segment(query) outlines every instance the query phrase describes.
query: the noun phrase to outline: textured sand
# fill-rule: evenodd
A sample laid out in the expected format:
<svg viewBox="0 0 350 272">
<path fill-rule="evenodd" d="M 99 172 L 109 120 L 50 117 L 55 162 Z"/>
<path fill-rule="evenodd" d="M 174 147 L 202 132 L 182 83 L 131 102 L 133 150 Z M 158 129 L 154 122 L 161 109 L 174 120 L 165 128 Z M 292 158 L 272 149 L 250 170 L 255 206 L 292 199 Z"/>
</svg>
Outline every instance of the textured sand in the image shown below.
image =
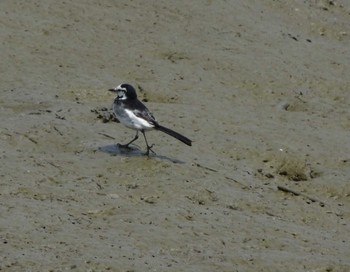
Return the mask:
<svg viewBox="0 0 350 272">
<path fill-rule="evenodd" d="M 1 140 L 0 167 L 0 271 L 318 271 L 350 271 L 350 157 L 349 153 L 350 103 L 350 35 L 349 23 L 350 5 L 348 1 L 275 1 L 271 0 L 223 1 L 69 1 L 33 1 L 5 0 L 0 2 L 0 86 Z M 114 122 L 103 123 L 96 113 L 105 114 L 100 108 L 109 108 L 114 97 L 106 90 L 123 82 L 132 83 L 160 123 L 179 131 L 195 142 L 189 147 L 159 132 L 148 132 L 148 138 L 157 154 L 148 158 L 141 155 L 145 147 L 142 137 L 137 141 L 136 152 L 120 152 L 114 144 L 129 141 L 134 133 Z"/>
</svg>

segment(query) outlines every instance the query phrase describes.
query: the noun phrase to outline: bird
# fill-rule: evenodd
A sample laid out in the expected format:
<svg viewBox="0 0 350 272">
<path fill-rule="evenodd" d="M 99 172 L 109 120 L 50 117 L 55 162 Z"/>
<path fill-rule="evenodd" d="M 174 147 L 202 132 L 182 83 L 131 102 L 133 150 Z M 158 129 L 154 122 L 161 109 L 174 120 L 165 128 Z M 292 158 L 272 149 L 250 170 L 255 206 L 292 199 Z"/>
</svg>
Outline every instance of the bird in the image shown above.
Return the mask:
<svg viewBox="0 0 350 272">
<path fill-rule="evenodd" d="M 149 110 L 137 97 L 136 91 L 132 85 L 125 83 L 123 83 L 114 88 L 108 90 L 117 94 L 117 96 L 114 100 L 113 105 L 113 111 L 116 117 L 122 124 L 131 129 L 136 130 L 136 134 L 134 138 L 129 142 L 123 145 L 119 144 L 117 145 L 121 147 L 129 148 L 129 145 L 138 139 L 138 134 L 140 131 L 143 135 L 146 143 L 147 149 L 145 155 L 149 156 L 149 152 L 156 153 L 151 149 L 155 144 L 149 145 L 145 134 L 146 131 L 155 130 L 163 132 L 173 137 L 187 145 L 192 147 L 192 141 L 188 138 L 171 129 L 170 129 L 159 124 L 153 115 Z"/>
</svg>

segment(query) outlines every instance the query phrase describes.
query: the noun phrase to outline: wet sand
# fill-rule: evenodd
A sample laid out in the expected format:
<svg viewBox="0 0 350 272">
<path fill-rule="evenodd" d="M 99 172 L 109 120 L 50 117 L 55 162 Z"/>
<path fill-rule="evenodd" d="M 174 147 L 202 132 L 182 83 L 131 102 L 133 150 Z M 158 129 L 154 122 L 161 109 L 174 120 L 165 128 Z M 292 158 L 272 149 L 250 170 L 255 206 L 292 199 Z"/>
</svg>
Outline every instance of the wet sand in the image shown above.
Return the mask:
<svg viewBox="0 0 350 272">
<path fill-rule="evenodd" d="M 271 0 L 257 1 L 128 1 L 13 1 L 0 2 L 0 72 L 1 151 L 0 216 L 0 271 L 316 271 L 350 271 L 350 185 L 349 129 L 350 125 L 350 84 L 348 72 L 350 68 L 349 3 L 345 1 L 290 1 L 286 4 Z M 145 145 L 141 136 L 131 152 L 118 149 L 115 144 L 128 142 L 135 133 L 112 120 L 98 118 L 107 115 L 114 98 L 107 90 L 124 82 L 132 83 L 160 123 L 182 133 L 194 141 L 191 148 L 159 132 L 148 132 L 148 139 L 157 154 L 148 158 L 142 155 Z"/>
</svg>

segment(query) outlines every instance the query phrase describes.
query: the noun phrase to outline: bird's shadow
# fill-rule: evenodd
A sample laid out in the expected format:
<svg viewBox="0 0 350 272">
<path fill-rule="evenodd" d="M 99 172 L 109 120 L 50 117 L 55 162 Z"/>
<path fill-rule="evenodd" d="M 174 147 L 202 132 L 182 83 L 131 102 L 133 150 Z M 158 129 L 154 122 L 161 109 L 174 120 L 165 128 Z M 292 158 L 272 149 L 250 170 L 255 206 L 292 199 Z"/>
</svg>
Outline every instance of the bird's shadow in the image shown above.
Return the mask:
<svg viewBox="0 0 350 272">
<path fill-rule="evenodd" d="M 105 153 L 106 153 L 112 156 L 133 157 L 134 157 L 157 158 L 163 160 L 167 160 L 173 163 L 185 164 L 183 163 L 186 163 L 177 159 L 171 158 L 167 156 L 159 155 L 156 154 L 151 152 L 149 156 L 146 155 L 145 152 L 134 146 L 124 147 L 119 146 L 121 145 L 115 144 L 111 144 L 113 145 L 108 145 L 102 146 L 98 148 L 98 151 Z"/>
</svg>

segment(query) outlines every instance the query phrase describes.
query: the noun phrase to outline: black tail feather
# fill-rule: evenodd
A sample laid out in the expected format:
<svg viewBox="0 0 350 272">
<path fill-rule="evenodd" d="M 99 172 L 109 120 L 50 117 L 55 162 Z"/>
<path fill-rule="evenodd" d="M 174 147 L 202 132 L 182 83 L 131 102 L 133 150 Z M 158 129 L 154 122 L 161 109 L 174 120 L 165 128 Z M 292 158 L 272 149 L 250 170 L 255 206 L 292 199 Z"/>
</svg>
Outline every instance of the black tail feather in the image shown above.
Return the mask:
<svg viewBox="0 0 350 272">
<path fill-rule="evenodd" d="M 187 145 L 191 146 L 192 145 L 192 141 L 186 137 L 168 128 L 158 125 L 155 128 L 155 129 L 163 132 L 173 137 L 186 144 Z"/>
</svg>

